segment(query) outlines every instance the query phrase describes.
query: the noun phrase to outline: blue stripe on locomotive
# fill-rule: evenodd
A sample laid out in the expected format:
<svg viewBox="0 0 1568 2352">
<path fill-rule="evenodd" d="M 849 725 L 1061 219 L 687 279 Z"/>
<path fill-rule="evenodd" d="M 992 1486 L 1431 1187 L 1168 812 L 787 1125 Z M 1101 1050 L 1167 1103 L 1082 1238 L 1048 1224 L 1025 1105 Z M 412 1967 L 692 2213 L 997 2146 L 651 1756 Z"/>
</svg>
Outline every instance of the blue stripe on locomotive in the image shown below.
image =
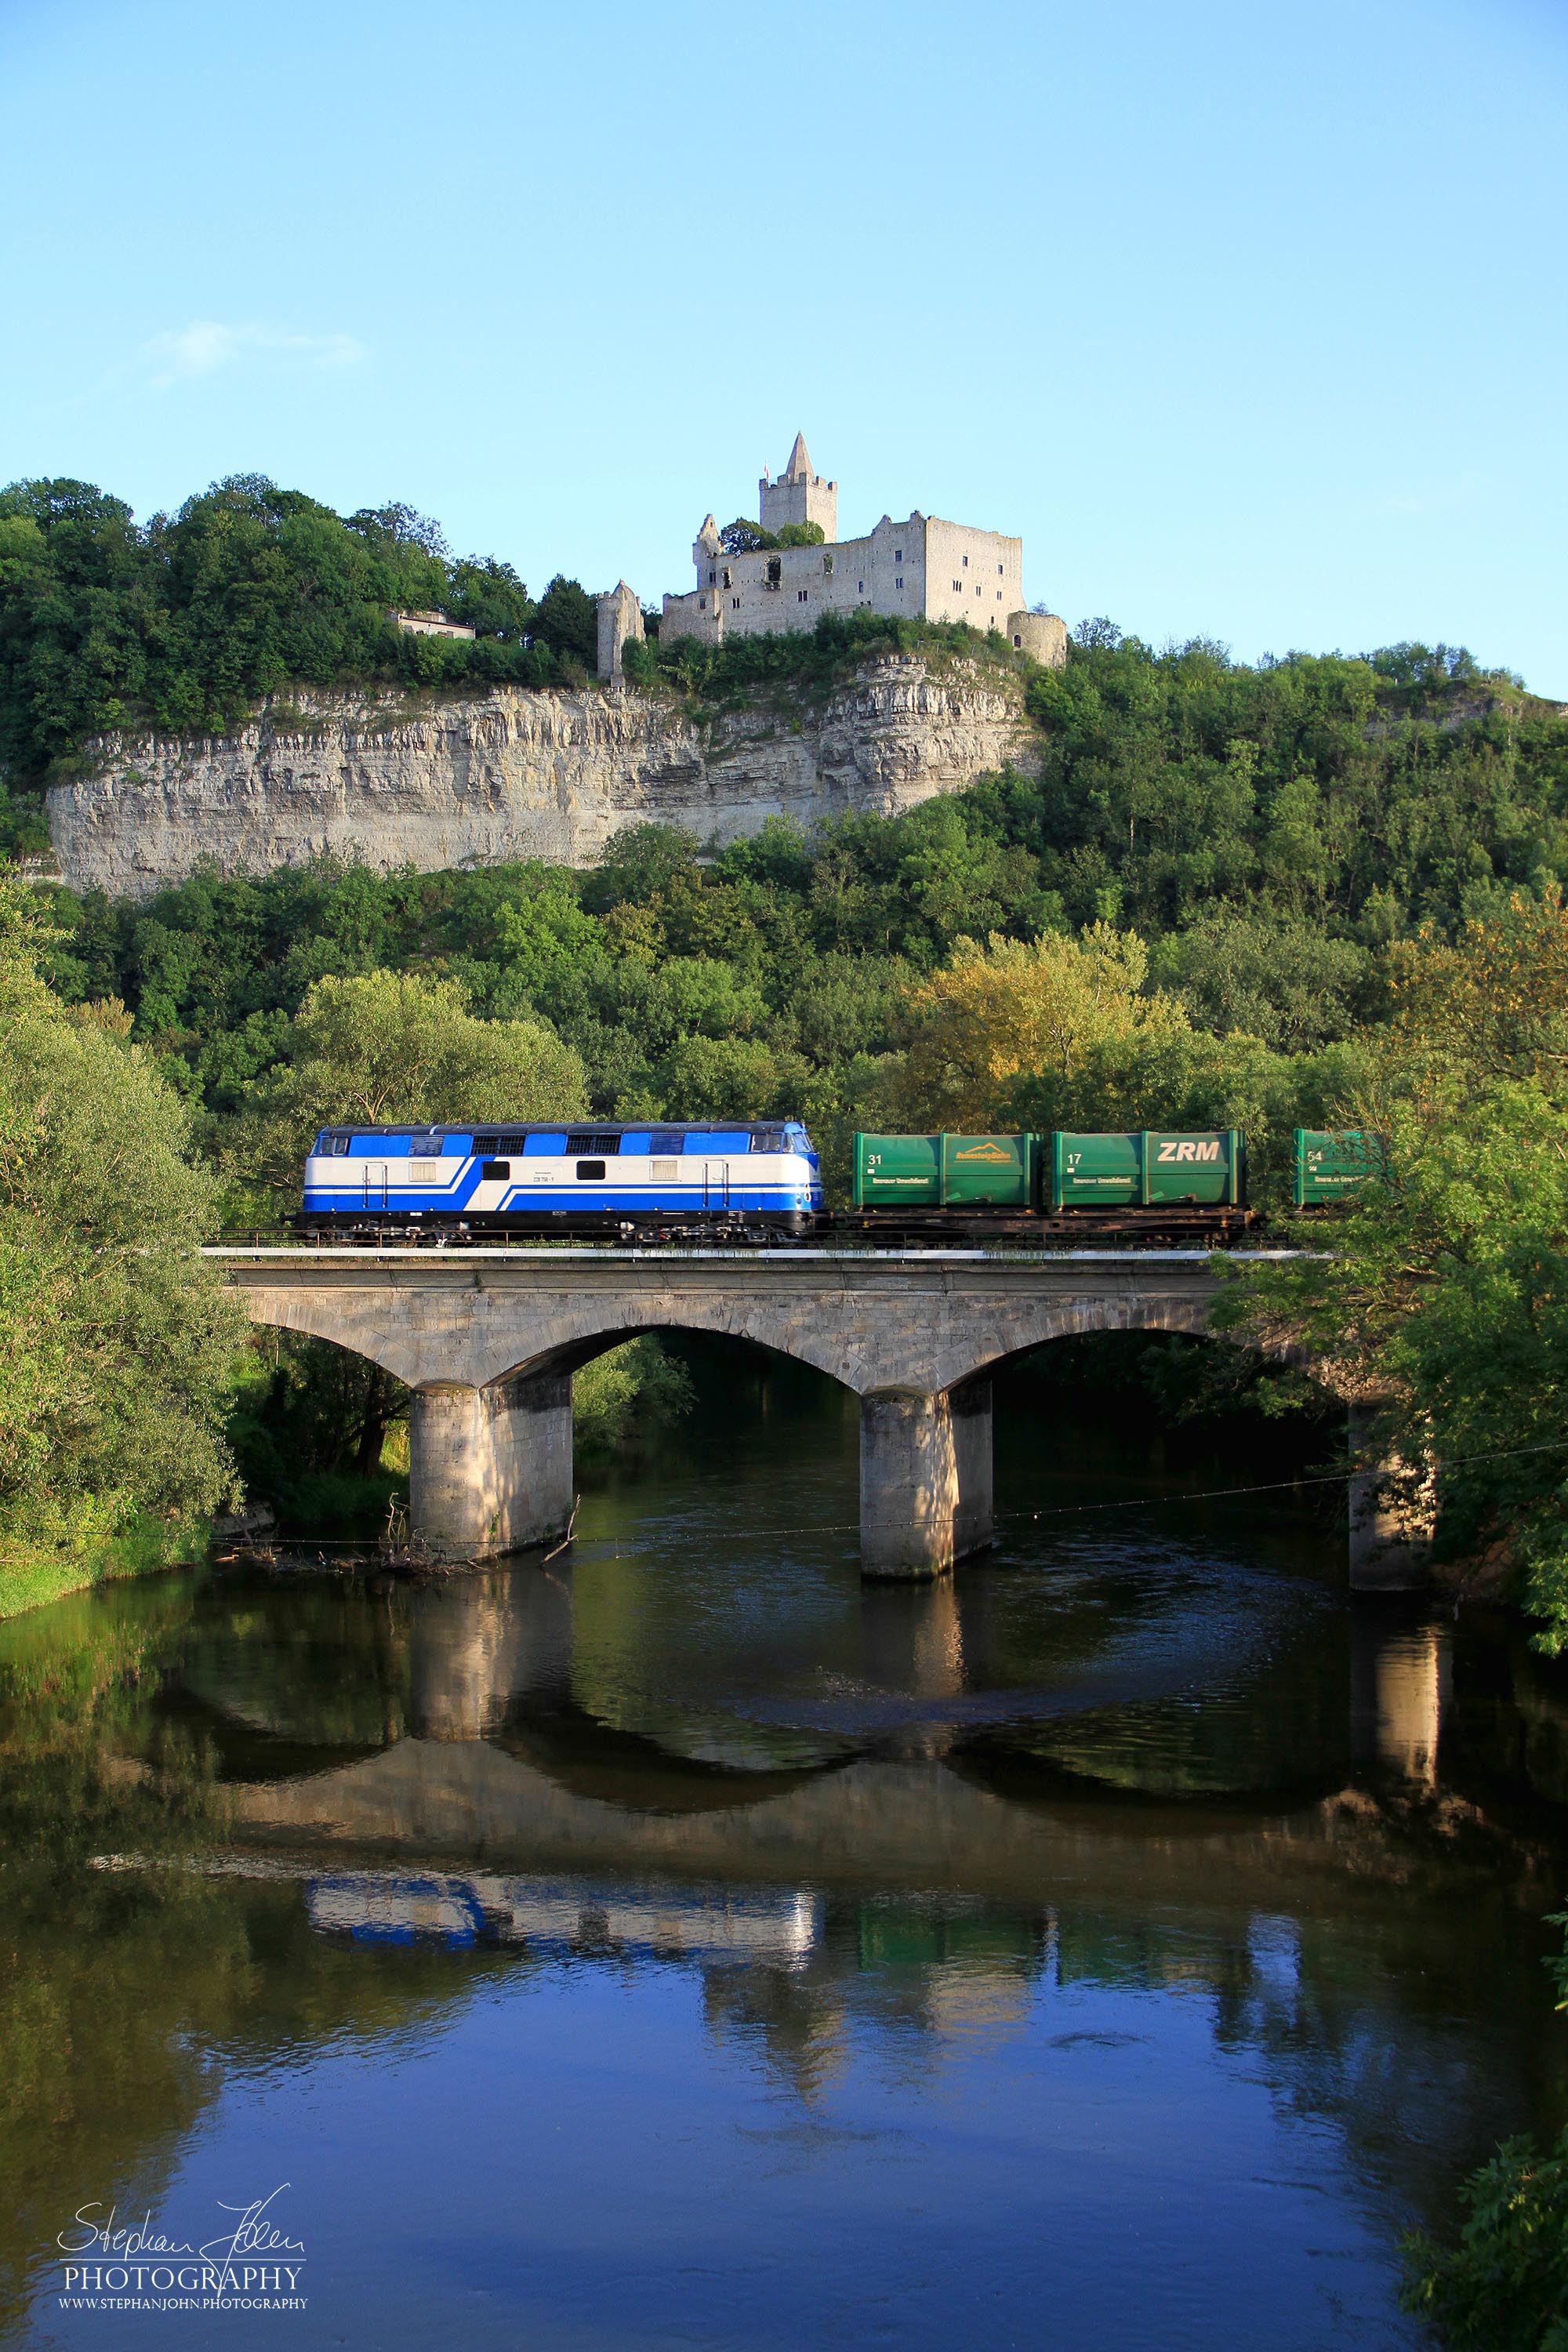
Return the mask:
<svg viewBox="0 0 1568 2352">
<path fill-rule="evenodd" d="M 506 1157 L 549 1160 L 574 1171 L 579 1159 L 604 1159 L 606 1177 L 585 1183 L 573 1176 L 567 1196 L 525 1182 L 510 1181 L 505 1192 L 480 1213 L 612 1214 L 714 1212 L 792 1213 L 821 1205 L 821 1184 L 809 1138 L 797 1121 L 782 1123 L 782 1148 L 764 1156 L 796 1160 L 800 1173 L 778 1182 L 743 1181 L 751 1171 L 752 1129 L 603 1129 L 643 1146 L 626 1158 L 688 1157 L 725 1167 L 722 1197 L 712 1200 L 705 1181 L 615 1183 L 608 1171 L 618 1153 L 567 1152 L 568 1129 L 526 1131 Z M 485 1155 L 474 1154 L 474 1130 L 394 1130 L 378 1133 L 349 1129 L 346 1150 L 326 1155 L 312 1148 L 311 1162 L 326 1158 L 351 1181 L 341 1185 L 305 1184 L 304 1210 L 326 1213 L 421 1213 L 463 1212 L 487 1180 L 482 1172 Z M 393 1164 L 413 1159 L 450 1160 L 451 1176 L 441 1184 L 396 1182 L 390 1174 Z M 370 1185 L 367 1163 L 381 1163 L 387 1171 L 380 1185 Z M 410 1149 L 424 1135 L 438 1145 L 436 1151 Z"/>
</svg>

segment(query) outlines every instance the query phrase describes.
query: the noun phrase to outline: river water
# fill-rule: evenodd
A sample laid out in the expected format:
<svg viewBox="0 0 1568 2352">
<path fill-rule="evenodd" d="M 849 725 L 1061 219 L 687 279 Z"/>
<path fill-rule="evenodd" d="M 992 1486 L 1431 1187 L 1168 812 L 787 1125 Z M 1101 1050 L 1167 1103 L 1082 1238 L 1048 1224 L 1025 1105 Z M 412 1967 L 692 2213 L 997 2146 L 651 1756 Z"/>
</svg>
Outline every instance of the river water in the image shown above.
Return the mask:
<svg viewBox="0 0 1568 2352">
<path fill-rule="evenodd" d="M 1397 2302 L 1402 2231 L 1450 2222 L 1456 2182 L 1507 2133 L 1556 2129 L 1568 2099 L 1541 1916 L 1562 1903 L 1568 1800 L 1568 1685 L 1502 1621 L 1348 1601 L 1341 1535 L 1300 1496 L 1186 1499 L 1268 1465 L 1168 1444 L 1022 1389 L 998 1408 L 999 1548 L 934 1591 L 861 1587 L 854 1560 L 855 1423 L 824 1384 L 745 1365 L 707 1386 L 697 1419 L 653 1461 L 585 1493 L 572 1556 L 420 1586 L 324 1568 L 162 1577 L 67 1601 L 0 1628 L 0 2173 L 5 2346 L 467 2347 L 593 2352 L 708 2347 L 1047 2346 L 1072 2352 L 1415 2346 Z M 188 2258 L 144 2252 L 134 2307 L 84 2309 L 136 2252 L 86 2245 L 91 2227 L 139 2225 L 209 2256 L 260 2199 L 279 2239 L 228 2281 L 225 2311 L 156 2309 Z"/>
</svg>

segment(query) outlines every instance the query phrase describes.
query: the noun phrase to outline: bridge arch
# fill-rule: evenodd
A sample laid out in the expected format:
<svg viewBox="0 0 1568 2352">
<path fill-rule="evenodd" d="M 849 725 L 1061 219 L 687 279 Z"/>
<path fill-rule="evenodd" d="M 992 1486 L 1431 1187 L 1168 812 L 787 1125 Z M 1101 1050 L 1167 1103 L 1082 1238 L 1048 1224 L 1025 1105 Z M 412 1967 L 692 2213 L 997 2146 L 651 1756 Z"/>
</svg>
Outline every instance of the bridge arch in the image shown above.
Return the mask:
<svg viewBox="0 0 1568 2352">
<path fill-rule="evenodd" d="M 409 1386 L 413 1513 L 416 1529 L 436 1547 L 473 1557 L 514 1549 L 560 1531 L 572 1503 L 571 1372 L 596 1355 L 647 1331 L 685 1330 L 747 1341 L 804 1363 L 861 1399 L 861 1559 L 868 1574 L 930 1577 L 992 1539 L 991 1370 L 1056 1339 L 1111 1330 L 1202 1333 L 1218 1281 L 1205 1253 L 1084 1254 L 1055 1257 L 964 1251 L 899 1253 L 553 1250 L 369 1251 L 290 1249 L 218 1252 L 256 1320 L 310 1335 L 369 1358 Z"/>
</svg>

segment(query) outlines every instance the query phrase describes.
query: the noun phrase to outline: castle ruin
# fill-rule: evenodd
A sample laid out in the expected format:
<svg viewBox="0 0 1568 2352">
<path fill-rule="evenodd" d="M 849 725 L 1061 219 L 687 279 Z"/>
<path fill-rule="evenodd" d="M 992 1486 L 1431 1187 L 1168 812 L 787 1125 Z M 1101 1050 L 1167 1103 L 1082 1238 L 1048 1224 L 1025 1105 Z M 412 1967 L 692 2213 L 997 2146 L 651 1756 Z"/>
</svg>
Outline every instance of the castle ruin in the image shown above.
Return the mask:
<svg viewBox="0 0 1568 2352">
<path fill-rule="evenodd" d="M 758 518 L 763 535 L 786 543 L 738 551 L 728 549 L 710 512 L 691 549 L 697 583 L 690 592 L 664 595 L 659 642 L 688 636 L 718 646 L 732 635 L 810 630 L 825 613 L 862 611 L 942 622 L 965 622 L 1052 667 L 1066 661 L 1066 626 L 1058 615 L 1029 612 L 1023 600 L 1022 540 L 914 512 L 900 522 L 884 516 L 866 537 L 840 541 L 837 536 L 837 484 L 814 473 L 803 436 L 797 434 L 786 469 L 775 481 L 764 471 L 758 486 Z M 640 605 L 624 581 L 598 599 L 598 670 L 608 680 L 620 678 L 624 644 L 644 635 Z"/>
</svg>

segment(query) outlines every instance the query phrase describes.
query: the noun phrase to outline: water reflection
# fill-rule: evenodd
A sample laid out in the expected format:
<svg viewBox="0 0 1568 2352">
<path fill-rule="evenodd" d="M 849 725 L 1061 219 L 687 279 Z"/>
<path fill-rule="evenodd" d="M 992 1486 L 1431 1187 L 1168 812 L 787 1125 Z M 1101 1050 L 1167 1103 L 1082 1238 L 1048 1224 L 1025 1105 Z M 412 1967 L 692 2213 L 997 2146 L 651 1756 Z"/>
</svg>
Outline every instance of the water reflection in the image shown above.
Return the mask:
<svg viewBox="0 0 1568 2352">
<path fill-rule="evenodd" d="M 161 2207 L 267 2165 L 308 2186 L 331 2242 L 307 2340 L 424 2341 L 458 2309 L 472 2343 L 853 2342 L 962 2342 L 983 2294 L 999 2340 L 1033 2340 L 1045 2292 L 1063 2345 L 1415 2343 L 1394 2302 L 1399 2228 L 1446 2213 L 1455 2177 L 1508 2130 L 1554 2127 L 1568 2102 L 1539 1917 L 1560 1898 L 1568 1741 L 1564 1682 L 1502 1624 L 1347 1605 L 1321 1532 L 1280 1519 L 1026 1538 L 939 1588 L 865 1587 L 831 1539 L 754 1538 L 789 1471 L 826 1526 L 854 1465 L 837 1432 L 781 1414 L 746 1457 L 693 1461 L 586 1506 L 580 1555 L 419 1587 L 322 1575 L 170 1580 L 101 1594 L 0 1632 L 0 1811 L 11 1958 L 0 2037 L 11 2342 L 30 2342 L 44 2253 L 83 2195 Z M 374 2275 L 349 2251 L 391 2239 Z M 1260 2260 L 1234 2261 L 1240 2216 Z"/>
</svg>

